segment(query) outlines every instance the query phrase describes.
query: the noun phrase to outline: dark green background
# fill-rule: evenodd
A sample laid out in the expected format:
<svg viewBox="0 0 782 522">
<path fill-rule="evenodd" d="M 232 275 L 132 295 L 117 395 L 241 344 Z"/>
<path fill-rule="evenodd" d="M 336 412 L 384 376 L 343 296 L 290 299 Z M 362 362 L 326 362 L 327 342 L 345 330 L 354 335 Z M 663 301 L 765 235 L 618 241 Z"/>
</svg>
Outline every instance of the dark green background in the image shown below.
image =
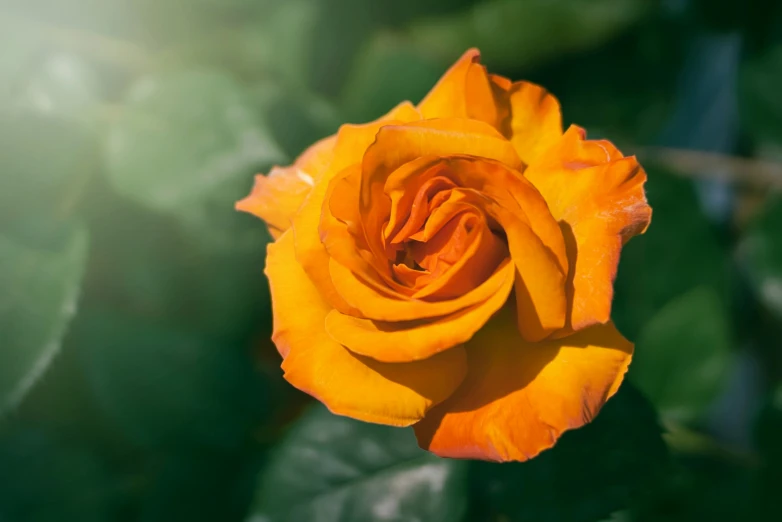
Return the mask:
<svg viewBox="0 0 782 522">
<path fill-rule="evenodd" d="M 762 0 L 0 0 L 0 521 L 433 522 L 745 521 L 782 519 L 782 201 L 774 192 L 782 183 L 782 12 L 779 2 Z M 261 221 L 233 210 L 233 202 L 249 192 L 253 174 L 292 160 L 310 143 L 335 131 L 340 123 L 372 120 L 405 98 L 417 103 L 454 59 L 470 46 L 480 47 L 490 71 L 545 84 L 562 102 L 565 118 L 639 156 L 649 173 L 648 196 L 655 213 L 649 233 L 626 246 L 620 267 L 613 312 L 618 326 L 638 346 L 627 382 L 591 425 L 565 435 L 557 446 L 529 463 L 504 465 L 440 459 L 418 449 L 411 431 L 366 424 L 334 416 L 283 382 L 272 343 L 268 291 L 262 272 L 267 233 Z"/>
</svg>

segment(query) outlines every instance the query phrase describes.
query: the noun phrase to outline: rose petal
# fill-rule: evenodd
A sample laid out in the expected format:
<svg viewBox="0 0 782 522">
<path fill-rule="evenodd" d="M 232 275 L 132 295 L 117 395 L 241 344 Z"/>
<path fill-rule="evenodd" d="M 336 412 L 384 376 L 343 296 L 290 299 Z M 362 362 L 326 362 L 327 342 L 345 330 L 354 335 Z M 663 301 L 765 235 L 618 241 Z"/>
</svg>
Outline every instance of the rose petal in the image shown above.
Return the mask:
<svg viewBox="0 0 782 522">
<path fill-rule="evenodd" d="M 476 208 L 472 211 L 461 212 L 460 217 L 454 217 L 440 230 L 424 242 L 413 242 L 411 249 L 414 257 L 422 267 L 427 268 L 429 273 L 419 278 L 413 298 L 434 300 L 454 298 L 472 290 L 488 278 L 502 261 L 508 257 L 508 249 L 504 242 L 489 229 L 482 213 Z M 472 223 L 472 230 L 460 235 L 458 230 L 466 230 L 466 223 Z M 461 245 L 458 236 L 464 236 L 462 240 L 469 243 Z"/>
<path fill-rule="evenodd" d="M 524 163 L 528 165 L 536 161 L 539 156 L 563 135 L 561 110 L 558 100 L 545 89 L 535 84 L 527 82 L 517 82 L 512 84 L 507 95 L 510 108 L 510 133 L 509 138 Z"/>
<path fill-rule="evenodd" d="M 334 413 L 350 416 L 360 420 L 397 426 L 407 426 L 421 419 L 428 410 L 448 397 L 458 386 L 466 373 L 466 357 L 463 347 L 456 347 L 422 361 L 399 364 L 389 364 L 353 354 L 330 337 L 325 330 L 326 317 L 332 309 L 323 298 L 296 261 L 292 234 L 287 231 L 276 243 L 269 245 L 266 272 L 270 282 L 274 321 L 273 339 L 284 359 L 282 366 L 286 378 L 291 384 L 321 401 Z"/>
<path fill-rule="evenodd" d="M 297 259 L 307 273 L 329 303 L 343 312 L 353 314 L 357 311 L 348 305 L 336 291 L 329 275 L 329 255 L 321 240 L 319 232 L 319 224 L 329 185 L 335 175 L 345 168 L 360 162 L 365 150 L 373 141 L 378 131 L 383 125 L 404 123 L 403 118 L 415 119 L 419 116 L 418 111 L 408 102 L 404 102 L 378 121 L 363 125 L 343 125 L 338 133 L 334 149 L 334 158 L 327 172 L 319 179 L 302 205 L 293 221 Z"/>
<path fill-rule="evenodd" d="M 496 117 L 494 100 L 485 69 L 479 64 L 480 52 L 476 49 L 469 49 L 449 69 L 419 104 L 418 108 L 424 118 L 447 118 L 451 117 L 480 119 L 484 121 L 493 121 Z M 476 118 L 474 114 L 487 111 L 488 115 Z"/>
<path fill-rule="evenodd" d="M 398 198 L 395 193 L 416 182 L 423 182 L 427 177 L 446 176 L 463 189 L 452 189 L 452 198 L 466 197 L 501 224 L 507 236 L 511 255 L 518 268 L 516 295 L 518 302 L 519 328 L 526 341 L 539 341 L 565 326 L 567 315 L 566 284 L 569 264 L 562 230 L 548 209 L 546 202 L 534 186 L 524 177 L 500 162 L 464 156 L 453 156 L 439 161 L 445 168 L 439 168 L 427 157 L 419 158 L 394 171 L 386 180 L 384 190 L 390 193 L 392 198 Z M 427 228 L 437 226 L 443 207 L 429 217 Z M 415 170 L 418 163 L 423 170 Z"/>
<path fill-rule="evenodd" d="M 359 312 L 347 315 L 360 316 L 378 321 L 409 321 L 446 315 L 483 302 L 499 291 L 504 282 L 503 274 L 497 271 L 483 283 L 471 291 L 454 299 L 438 301 L 428 301 L 402 296 L 385 287 L 375 285 L 371 282 L 361 278 L 353 272 L 332 258 L 329 263 L 330 275 L 342 298 Z"/>
<path fill-rule="evenodd" d="M 633 236 L 644 232 L 651 220 L 651 209 L 647 204 L 643 187 L 647 176 L 634 157 L 623 158 L 613 145 L 605 141 L 585 141 L 583 131 L 573 126 L 559 141 L 525 172 L 525 176 L 536 186 L 548 203 L 552 213 L 559 222 L 568 243 L 568 255 L 572 267 L 569 286 L 571 307 L 570 326 L 575 331 L 594 324 L 607 322 L 610 318 L 613 286 L 622 246 Z"/>
<path fill-rule="evenodd" d="M 467 341 L 472 337 L 507 300 L 514 281 L 514 268 L 510 261 L 506 260 L 497 271 L 502 280 L 502 284 L 493 296 L 482 302 L 458 312 L 428 321 L 392 322 L 375 321 L 348 316 L 333 310 L 326 319 L 326 329 L 333 339 L 356 353 L 368 356 L 384 362 L 403 362 L 424 359 Z"/>
<path fill-rule="evenodd" d="M 366 148 L 373 139 L 378 129 L 385 122 L 404 122 L 420 119 L 420 112 L 409 102 L 403 102 L 388 113 L 374 122 L 364 125 L 344 125 L 338 134 L 322 139 L 310 147 L 289 167 L 274 167 L 268 175 L 257 174 L 251 194 L 235 204 L 236 209 L 253 214 L 267 222 L 272 237 L 277 238 L 290 227 L 293 219 L 314 186 L 325 176 L 333 173 L 350 164 L 359 162 Z"/>
<path fill-rule="evenodd" d="M 562 116 L 558 100 L 541 86 L 528 82 L 513 82 L 499 75 L 488 74 L 484 66 L 480 64 L 480 52 L 476 49 L 470 49 L 454 64 L 421 102 L 418 108 L 424 118 L 466 118 L 483 121 L 497 129 L 512 142 L 523 162 L 529 164 L 562 135 Z"/>
<path fill-rule="evenodd" d="M 259 174 L 255 178 L 255 183 L 250 195 L 236 203 L 236 209 L 253 214 L 266 221 L 272 235 L 275 239 L 290 227 L 292 220 L 316 181 L 321 177 L 331 163 L 336 136 L 331 136 L 316 143 L 309 148 L 289 167 L 273 167 L 268 175 Z"/>
<path fill-rule="evenodd" d="M 391 200 L 382 190 L 389 174 L 398 168 L 404 168 L 405 164 L 423 157 L 457 154 L 466 154 L 493 159 L 512 165 L 520 166 L 520 161 L 511 144 L 489 125 L 475 120 L 451 119 L 438 119 L 413 122 L 407 124 L 384 126 L 377 134 L 376 140 L 366 151 L 362 165 L 360 211 L 362 223 L 369 248 L 376 258 L 382 258 L 387 254 L 383 241 L 385 225 L 391 212 Z"/>
<path fill-rule="evenodd" d="M 633 347 L 611 324 L 595 326 L 568 338 L 533 344 L 526 343 L 516 333 L 512 311 L 507 306 L 468 342 L 468 374 L 461 386 L 450 398 L 430 411 L 422 421 L 414 426 L 420 446 L 443 457 L 480 459 L 499 461 L 524 461 L 553 446 L 563 431 L 580 427 L 593 419 L 607 400 L 618 390 L 631 359 Z"/>
</svg>

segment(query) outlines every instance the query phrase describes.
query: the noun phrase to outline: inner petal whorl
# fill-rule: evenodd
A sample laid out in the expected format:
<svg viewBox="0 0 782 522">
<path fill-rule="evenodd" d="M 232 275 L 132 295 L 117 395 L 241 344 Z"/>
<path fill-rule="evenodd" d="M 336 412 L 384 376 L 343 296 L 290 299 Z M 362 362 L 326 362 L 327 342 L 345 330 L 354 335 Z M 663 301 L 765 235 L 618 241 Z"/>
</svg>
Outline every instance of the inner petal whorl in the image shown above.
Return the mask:
<svg viewBox="0 0 782 522">
<path fill-rule="evenodd" d="M 484 281 L 508 255 L 505 240 L 492 232 L 482 209 L 471 202 L 446 174 L 431 177 L 419 185 L 412 199 L 408 193 L 399 199 L 385 230 L 394 234 L 385 237 L 386 249 L 396 281 L 412 289 L 416 297 L 434 299 L 453 297 L 470 290 Z M 411 203 L 407 212 L 399 206 L 405 199 Z"/>
</svg>

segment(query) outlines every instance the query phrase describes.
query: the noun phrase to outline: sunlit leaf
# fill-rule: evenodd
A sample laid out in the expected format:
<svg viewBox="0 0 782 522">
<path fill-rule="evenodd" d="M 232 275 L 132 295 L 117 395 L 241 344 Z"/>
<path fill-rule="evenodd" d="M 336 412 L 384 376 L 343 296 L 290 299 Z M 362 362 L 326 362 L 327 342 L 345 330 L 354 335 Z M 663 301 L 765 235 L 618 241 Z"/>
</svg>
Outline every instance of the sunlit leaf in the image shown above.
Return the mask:
<svg viewBox="0 0 782 522">
<path fill-rule="evenodd" d="M 57 353 L 69 322 L 76 310 L 79 291 L 87 253 L 87 236 L 84 230 L 74 229 L 50 242 L 29 244 L 8 236 L 0 236 L 0 287 L 3 291 L 0 297 L 0 386 L 0 413 L 18 403 L 41 376 Z"/>
<path fill-rule="evenodd" d="M 123 107 L 108 136 L 106 155 L 110 179 L 120 193 L 149 207 L 177 216 L 195 228 L 204 227 L 233 215 L 233 203 L 248 192 L 254 174 L 268 169 L 270 165 L 284 161 L 284 157 L 270 135 L 249 93 L 237 82 L 223 73 L 204 70 L 189 70 L 149 76 L 139 79 L 129 90 Z"/>
<path fill-rule="evenodd" d="M 253 514 L 248 520 L 334 522 L 359 522 L 417 520 L 432 522 L 460 522 L 464 513 L 466 486 L 465 462 L 439 458 L 420 449 L 411 430 L 365 423 L 333 415 L 320 405 L 311 409 L 294 427 L 274 453 L 261 481 Z"/>
</svg>

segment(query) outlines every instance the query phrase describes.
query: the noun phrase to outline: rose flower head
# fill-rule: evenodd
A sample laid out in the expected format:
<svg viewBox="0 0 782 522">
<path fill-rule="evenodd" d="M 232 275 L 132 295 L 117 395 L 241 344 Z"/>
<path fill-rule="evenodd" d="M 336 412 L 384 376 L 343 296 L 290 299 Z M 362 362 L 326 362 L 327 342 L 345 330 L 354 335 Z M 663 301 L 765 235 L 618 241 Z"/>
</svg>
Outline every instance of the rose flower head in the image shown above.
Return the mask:
<svg viewBox="0 0 782 522">
<path fill-rule="evenodd" d="M 633 236 L 644 232 L 652 218 L 643 187 L 647 176 L 634 157 L 625 157 L 607 140 L 587 140 L 585 130 L 574 125 L 563 131 L 559 101 L 540 86 L 489 74 L 480 63 L 478 50 L 466 51 L 417 106 L 405 101 L 376 121 L 361 125 L 344 124 L 335 135 L 313 144 L 293 164 L 256 177 L 253 192 L 236 206 L 265 220 L 275 241 L 268 246 L 266 273 L 270 283 L 274 323 L 273 337 L 287 381 L 325 404 L 332 412 L 365 421 L 401 427 L 413 425 L 420 446 L 443 457 L 523 462 L 554 445 L 563 432 L 589 423 L 620 386 L 634 349 L 610 321 L 613 286 L 622 246 Z"/>
</svg>

